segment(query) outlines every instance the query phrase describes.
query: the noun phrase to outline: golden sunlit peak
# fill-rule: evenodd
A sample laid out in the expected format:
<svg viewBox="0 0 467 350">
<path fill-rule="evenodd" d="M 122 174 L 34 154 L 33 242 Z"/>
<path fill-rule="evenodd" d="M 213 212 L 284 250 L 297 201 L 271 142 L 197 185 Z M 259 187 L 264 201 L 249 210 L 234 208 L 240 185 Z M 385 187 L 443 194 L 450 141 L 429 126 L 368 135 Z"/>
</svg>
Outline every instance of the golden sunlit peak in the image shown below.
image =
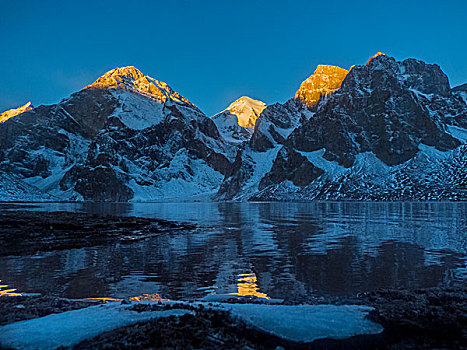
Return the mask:
<svg viewBox="0 0 467 350">
<path fill-rule="evenodd" d="M 336 90 L 341 86 L 342 82 L 348 73 L 349 71 L 338 66 L 326 65 L 318 65 L 314 73 L 301 84 L 299 90 L 295 93 L 295 98 L 299 100 L 306 105 L 310 107 L 315 106 L 323 95 L 326 95 Z"/>
<path fill-rule="evenodd" d="M 117 67 L 107 72 L 96 80 L 95 82 L 85 87 L 84 89 L 92 88 L 99 89 L 104 89 L 119 88 L 128 90 L 142 94 L 153 98 L 160 102 L 164 102 L 168 99 L 181 102 L 184 102 L 191 105 L 190 101 L 182 96 L 165 83 L 145 75 L 134 66 L 126 66 L 124 67 Z"/>
<path fill-rule="evenodd" d="M 228 106 L 226 110 L 232 114 L 236 115 L 238 120 L 238 124 L 243 127 L 248 127 L 253 128 L 257 119 L 262 112 L 267 106 L 264 102 L 251 98 L 247 96 L 242 96 Z"/>
<path fill-rule="evenodd" d="M 377 52 L 376 54 L 370 57 L 366 64 L 367 65 L 375 58 L 379 56 L 384 55 L 384 56 L 387 55 L 381 52 Z"/>
<path fill-rule="evenodd" d="M 6 111 L 2 113 L 0 113 L 0 123 L 4 122 L 9 119 L 20 114 L 33 109 L 34 108 L 31 104 L 31 102 L 27 102 L 26 104 L 17 108 L 11 109 Z"/>
<path fill-rule="evenodd" d="M 144 294 L 142 295 L 128 298 L 129 301 L 137 301 L 135 302 L 144 301 L 170 301 L 170 299 L 163 298 L 158 294 Z M 102 302 L 123 301 L 125 299 L 120 298 L 106 297 L 96 297 L 92 298 L 86 298 L 86 300 L 99 302 Z"/>
</svg>

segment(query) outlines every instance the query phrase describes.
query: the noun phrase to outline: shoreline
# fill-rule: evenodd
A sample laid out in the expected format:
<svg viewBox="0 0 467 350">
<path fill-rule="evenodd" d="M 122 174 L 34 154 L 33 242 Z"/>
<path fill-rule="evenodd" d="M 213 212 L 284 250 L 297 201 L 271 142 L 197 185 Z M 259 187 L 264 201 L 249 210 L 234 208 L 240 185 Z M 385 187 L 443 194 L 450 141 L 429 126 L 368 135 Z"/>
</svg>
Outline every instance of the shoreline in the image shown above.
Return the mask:
<svg viewBox="0 0 467 350">
<path fill-rule="evenodd" d="M 45 212 L 16 210 L 0 212 L 0 256 L 15 255 L 31 255 L 37 252 L 42 252 L 95 246 L 111 243 L 129 243 L 164 234 L 174 234 L 181 230 L 195 230 L 197 226 L 190 224 L 151 218 L 104 215 L 95 215 L 84 213 L 75 213 L 62 211 L 56 212 Z"/>
<path fill-rule="evenodd" d="M 385 327 L 381 334 L 367 335 L 358 335 L 345 339 L 319 339 L 309 343 L 296 342 L 284 339 L 247 325 L 241 320 L 225 312 L 196 306 L 196 302 L 184 302 L 182 308 L 189 308 L 195 315 L 173 316 L 138 322 L 108 331 L 76 344 L 76 349 L 106 348 L 106 346 L 149 348 L 156 343 L 162 348 L 169 346 L 178 347 L 195 347 L 224 349 L 235 348 L 272 349 L 279 347 L 294 349 L 430 349 L 434 348 L 465 349 L 467 342 L 467 285 L 453 287 L 441 287 L 411 290 L 403 289 L 386 289 L 346 298 L 334 298 L 327 303 L 319 302 L 320 305 L 367 305 L 374 308 L 369 314 L 368 319 Z M 103 303 L 102 301 L 77 300 L 40 296 L 0 297 L 0 325 L 41 317 L 49 314 L 65 312 Z M 125 300 L 112 302 L 118 304 L 130 304 L 136 312 L 148 311 L 151 305 Z M 224 304 L 269 304 L 264 301 L 241 298 L 233 298 Z M 158 310 L 162 307 L 167 310 L 170 306 L 163 307 L 163 301 L 151 307 Z M 280 305 L 294 305 L 290 301 Z M 301 302 L 295 305 L 313 305 Z M 222 334 L 221 338 L 213 336 L 217 334 Z"/>
</svg>

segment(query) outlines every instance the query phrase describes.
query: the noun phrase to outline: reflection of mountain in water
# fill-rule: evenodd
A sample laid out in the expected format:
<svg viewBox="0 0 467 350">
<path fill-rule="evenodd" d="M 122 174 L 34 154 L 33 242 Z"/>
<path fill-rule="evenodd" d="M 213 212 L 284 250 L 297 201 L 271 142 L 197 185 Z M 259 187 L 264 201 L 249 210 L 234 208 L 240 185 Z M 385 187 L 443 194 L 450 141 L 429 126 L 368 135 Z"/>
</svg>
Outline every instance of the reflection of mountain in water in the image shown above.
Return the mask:
<svg viewBox="0 0 467 350">
<path fill-rule="evenodd" d="M 4 257 L 0 259 L 0 276 L 24 292 L 47 292 L 73 297 L 114 296 L 118 297 L 157 293 L 172 299 L 202 297 L 209 293 L 261 293 L 273 298 L 280 298 L 311 293 L 341 295 L 388 287 L 429 287 L 451 280 L 454 274 L 465 269 L 465 255 L 467 251 L 467 204 L 456 203 L 186 203 L 163 204 L 141 204 L 114 206 L 86 206 L 73 204 L 72 209 L 123 215 L 153 216 L 167 219 L 196 222 L 206 226 L 194 233 L 167 235 L 127 245 L 113 245 L 40 254 L 30 257 Z M 242 274 L 255 277 L 255 281 L 238 281 Z M 53 210 L 62 209 L 66 204 L 55 204 Z M 41 209 L 50 209 L 52 205 L 44 205 Z"/>
</svg>

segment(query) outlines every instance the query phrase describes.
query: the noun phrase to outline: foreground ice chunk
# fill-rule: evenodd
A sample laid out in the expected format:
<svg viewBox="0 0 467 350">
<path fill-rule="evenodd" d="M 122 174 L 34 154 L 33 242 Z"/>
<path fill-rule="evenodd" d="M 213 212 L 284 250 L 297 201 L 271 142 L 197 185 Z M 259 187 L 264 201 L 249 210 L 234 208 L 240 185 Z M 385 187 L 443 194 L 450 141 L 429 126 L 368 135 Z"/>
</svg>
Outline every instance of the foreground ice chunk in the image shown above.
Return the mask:
<svg viewBox="0 0 467 350">
<path fill-rule="evenodd" d="M 92 338 L 104 332 L 139 322 L 161 317 L 167 317 L 171 315 L 181 315 L 191 312 L 188 310 L 178 309 L 162 311 L 135 312 L 128 309 L 133 305 L 123 305 L 114 302 L 105 305 L 93 306 L 87 308 L 65 312 L 57 314 L 52 314 L 39 318 L 17 322 L 1 327 L 0 328 L 0 347 L 20 349 L 54 349 L 60 346 L 70 347 L 86 339 Z"/>
<path fill-rule="evenodd" d="M 335 339 L 345 339 L 356 335 L 369 334 L 377 334 L 383 332 L 383 327 L 371 321 L 366 317 L 372 309 L 371 307 L 358 305 L 298 305 L 294 306 L 282 305 L 247 304 L 234 304 L 226 308 L 230 308 L 233 315 L 242 319 L 247 323 L 252 325 L 268 333 L 273 334 L 281 338 L 298 342 L 311 342 L 318 339 L 330 338 Z"/>
<path fill-rule="evenodd" d="M 234 304 L 218 303 L 209 305 L 205 303 L 192 303 L 193 306 L 201 305 L 217 310 L 225 310 L 254 327 L 287 340 L 299 342 L 308 342 L 325 338 L 341 339 L 363 334 L 377 334 L 383 331 L 383 327 L 365 318 L 372 308 L 367 306 L 351 305 L 299 305 L 295 306 L 250 304 Z M 23 349 L 47 349 L 62 346 L 71 346 L 84 340 L 92 338 L 104 332 L 138 322 L 173 315 L 181 315 L 193 312 L 186 309 L 174 309 L 163 311 L 150 311 L 136 312 L 129 309 L 134 305 L 122 305 L 118 303 L 110 303 L 105 305 L 88 307 L 84 309 L 69 311 L 58 314 L 52 314 L 44 317 L 13 323 L 0 328 L 0 347 Z M 169 301 L 162 303 L 177 304 L 189 304 L 182 302 L 173 302 Z"/>
</svg>

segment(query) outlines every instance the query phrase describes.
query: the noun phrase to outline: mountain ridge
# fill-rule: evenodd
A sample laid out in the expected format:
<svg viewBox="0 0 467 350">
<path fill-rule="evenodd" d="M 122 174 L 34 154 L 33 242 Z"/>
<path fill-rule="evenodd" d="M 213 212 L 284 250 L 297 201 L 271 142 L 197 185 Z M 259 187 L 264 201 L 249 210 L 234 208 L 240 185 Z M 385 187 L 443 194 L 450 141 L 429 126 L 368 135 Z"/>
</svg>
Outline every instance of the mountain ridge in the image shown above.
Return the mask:
<svg viewBox="0 0 467 350">
<path fill-rule="evenodd" d="M 0 123 L 2 123 L 6 121 L 11 118 L 30 110 L 31 110 L 35 107 L 33 106 L 32 106 L 31 102 L 27 102 L 25 105 L 15 108 L 10 109 L 0 113 Z"/>
<path fill-rule="evenodd" d="M 204 198 L 222 200 L 309 200 L 314 199 L 337 200 L 353 199 L 372 200 L 452 200 L 467 199 L 467 84 L 451 88 L 447 77 L 438 66 L 411 59 L 400 61 L 383 54 L 376 54 L 366 64 L 353 66 L 348 71 L 339 67 L 320 65 L 289 101 L 268 105 L 245 96 L 235 101 L 225 110 L 209 119 L 197 106 L 165 84 L 147 76 L 132 66 L 118 67 L 103 74 L 96 81 L 54 105 L 41 106 L 22 112 L 0 124 L 0 192 L 5 200 L 55 200 L 142 201 Z M 245 109 L 235 107 L 251 107 L 251 100 L 262 110 L 247 110 L 244 126 L 239 125 L 239 117 Z"/>
<path fill-rule="evenodd" d="M 164 102 L 168 99 L 184 102 L 193 106 L 194 106 L 190 101 L 175 91 L 168 85 L 149 76 L 145 75 L 139 70 L 133 66 L 125 66 L 123 67 L 117 67 L 107 72 L 98 78 L 96 81 L 91 84 L 86 86 L 84 89 L 94 88 L 98 89 L 123 88 L 153 97 L 160 102 Z"/>
</svg>

